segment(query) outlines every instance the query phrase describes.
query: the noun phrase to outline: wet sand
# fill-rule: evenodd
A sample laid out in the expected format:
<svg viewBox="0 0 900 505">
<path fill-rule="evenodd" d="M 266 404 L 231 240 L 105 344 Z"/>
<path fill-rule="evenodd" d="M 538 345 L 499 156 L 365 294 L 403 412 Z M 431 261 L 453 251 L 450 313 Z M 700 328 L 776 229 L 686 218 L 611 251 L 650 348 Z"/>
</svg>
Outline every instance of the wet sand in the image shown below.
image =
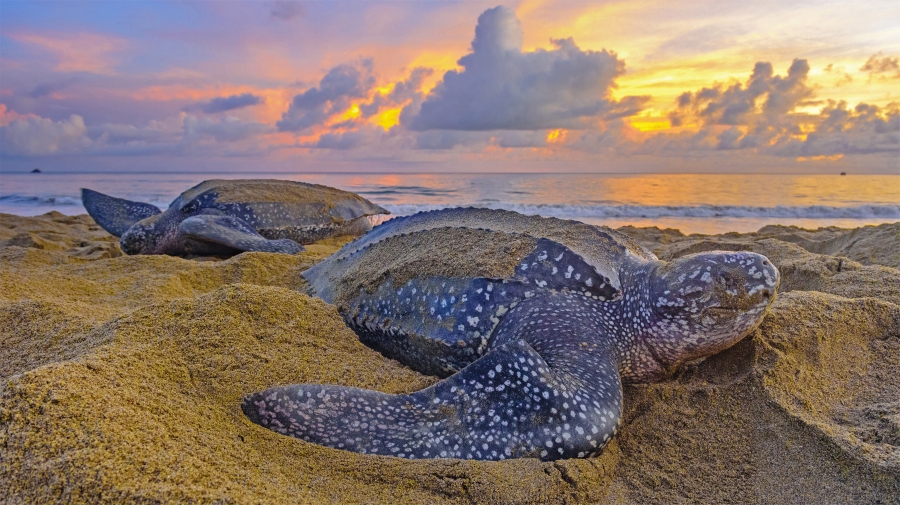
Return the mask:
<svg viewBox="0 0 900 505">
<path fill-rule="evenodd" d="M 756 233 L 701 236 L 654 228 L 621 229 L 665 259 L 709 249 L 746 249 L 766 254 L 783 273 L 781 293 L 761 326 L 732 349 L 690 366 L 663 383 L 626 387 L 622 429 L 599 458 L 544 463 L 531 459 L 491 462 L 448 460 L 412 461 L 338 451 L 282 436 L 248 422 L 239 409 L 241 396 L 275 385 L 305 382 L 332 383 L 396 393 L 419 389 L 435 382 L 361 345 L 330 305 L 304 295 L 300 272 L 339 248 L 342 239 L 315 244 L 297 256 L 248 252 L 227 260 L 121 255 L 116 241 L 86 217 L 53 213 L 36 217 L 0 216 L 0 486 L 3 503 L 685 503 L 900 503 L 900 223 L 846 230 L 767 227 Z"/>
</svg>

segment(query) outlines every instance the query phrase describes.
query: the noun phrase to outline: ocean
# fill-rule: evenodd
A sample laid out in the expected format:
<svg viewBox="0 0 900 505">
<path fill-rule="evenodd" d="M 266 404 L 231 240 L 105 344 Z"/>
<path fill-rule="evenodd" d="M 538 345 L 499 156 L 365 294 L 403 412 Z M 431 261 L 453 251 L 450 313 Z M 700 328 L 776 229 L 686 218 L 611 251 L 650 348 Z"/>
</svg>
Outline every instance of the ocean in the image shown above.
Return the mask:
<svg viewBox="0 0 900 505">
<path fill-rule="evenodd" d="M 452 206 L 477 206 L 572 219 L 615 227 L 630 225 L 680 229 L 685 233 L 753 232 L 768 224 L 796 225 L 806 228 L 836 226 L 849 228 L 900 220 L 900 175 L 834 175 L 734 174 L 542 174 L 458 173 L 448 174 L 296 173 L 0 173 L 0 212 L 33 216 L 54 210 L 69 215 L 84 213 L 79 188 L 86 187 L 117 197 L 151 203 L 165 209 L 178 194 L 201 181 L 216 178 L 273 178 L 317 183 L 353 191 L 399 215 Z"/>
</svg>

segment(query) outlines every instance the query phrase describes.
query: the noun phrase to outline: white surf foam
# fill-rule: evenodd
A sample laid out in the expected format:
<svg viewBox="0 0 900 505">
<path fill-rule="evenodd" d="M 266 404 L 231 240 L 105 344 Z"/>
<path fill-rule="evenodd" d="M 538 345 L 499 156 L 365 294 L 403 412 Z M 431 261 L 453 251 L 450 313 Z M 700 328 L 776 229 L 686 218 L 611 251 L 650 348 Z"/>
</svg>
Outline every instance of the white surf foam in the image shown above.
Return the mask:
<svg viewBox="0 0 900 505">
<path fill-rule="evenodd" d="M 689 206 L 596 205 L 519 204 L 500 202 L 490 202 L 473 205 L 482 208 L 513 210 L 524 214 L 571 219 L 680 217 L 687 218 L 776 218 L 799 219 L 900 219 L 900 205 L 864 205 L 836 207 L 819 205 L 807 206 L 776 206 L 772 207 L 707 205 Z M 396 215 L 405 215 L 448 207 L 447 205 L 383 204 L 382 206 Z"/>
</svg>

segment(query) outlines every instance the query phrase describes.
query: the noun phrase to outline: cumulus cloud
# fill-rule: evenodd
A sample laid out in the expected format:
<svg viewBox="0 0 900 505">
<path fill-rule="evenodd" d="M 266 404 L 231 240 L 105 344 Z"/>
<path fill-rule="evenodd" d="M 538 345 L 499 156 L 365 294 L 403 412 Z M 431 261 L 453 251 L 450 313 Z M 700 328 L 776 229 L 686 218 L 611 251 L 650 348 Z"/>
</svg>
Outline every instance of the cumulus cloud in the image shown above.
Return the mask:
<svg viewBox="0 0 900 505">
<path fill-rule="evenodd" d="M 305 9 L 302 3 L 297 1 L 279 0 L 272 3 L 270 11 L 271 16 L 283 20 L 288 21 L 301 16 L 305 15 Z"/>
<path fill-rule="evenodd" d="M 814 95 L 813 89 L 806 84 L 810 68 L 805 59 L 795 59 L 790 67 L 786 76 L 774 75 L 772 64 L 758 61 L 751 75 L 745 83 L 736 82 L 728 86 L 719 84 L 693 92 L 685 92 L 677 98 L 677 109 L 669 115 L 672 126 L 681 126 L 687 121 L 700 123 L 703 127 L 698 134 L 701 138 L 713 135 L 717 137 L 714 141 L 691 140 L 692 146 L 711 145 L 720 150 L 754 148 L 770 144 L 780 137 L 801 134 L 798 122 L 791 114 L 798 106 L 805 105 Z M 728 125 L 729 129 L 715 128 Z"/>
<path fill-rule="evenodd" d="M 673 126 L 682 125 L 686 116 L 697 116 L 707 125 L 741 125 L 760 120 L 773 124 L 795 107 L 803 100 L 812 96 L 812 89 L 805 84 L 809 71 L 807 60 L 795 59 L 788 71 L 788 76 L 775 76 L 771 62 L 758 62 L 746 83 L 737 83 L 727 86 L 720 84 L 694 92 L 685 92 L 677 98 L 678 109 L 670 116 Z"/>
<path fill-rule="evenodd" d="M 7 155 L 36 156 L 77 152 L 87 147 L 91 144 L 83 118 L 77 115 L 72 115 L 67 119 L 54 122 L 50 119 L 34 116 L 17 119 L 4 126 L 0 127 L 0 151 Z"/>
<path fill-rule="evenodd" d="M 31 117 L 39 117 L 33 114 L 19 114 L 13 110 L 9 108 L 6 104 L 0 103 L 0 127 L 5 126 L 17 120 L 21 119 L 25 119 Z"/>
<path fill-rule="evenodd" d="M 896 155 L 900 150 L 900 113 L 896 104 L 884 108 L 862 103 L 851 109 L 845 102 L 828 101 L 818 114 L 797 111 L 802 107 L 815 106 L 813 87 L 807 84 L 809 66 L 806 60 L 795 59 L 785 76 L 774 75 L 771 63 L 759 62 L 745 83 L 737 82 L 727 86 L 720 84 L 680 95 L 670 118 L 673 125 L 699 124 L 699 131 L 656 135 L 642 142 L 624 145 L 622 149 L 635 154 L 661 154 L 681 156 L 691 153 L 736 150 L 783 157 L 807 157 L 855 154 L 881 154 Z"/>
<path fill-rule="evenodd" d="M 881 57 L 882 53 L 872 55 L 860 69 L 860 71 L 868 73 L 871 78 L 878 76 L 894 78 L 900 79 L 900 57 Z"/>
<path fill-rule="evenodd" d="M 791 138 L 763 151 L 780 156 L 826 156 L 856 154 L 885 154 L 896 156 L 900 151 L 900 105 L 892 104 L 885 109 L 871 104 L 861 103 L 852 109 L 843 101 L 830 101 L 819 113 L 821 121 L 804 139 Z"/>
<path fill-rule="evenodd" d="M 410 130 L 536 130 L 552 128 L 588 128 L 618 107 L 610 97 L 610 90 L 615 87 L 615 79 L 624 72 L 624 64 L 613 52 L 581 50 L 571 38 L 552 41 L 556 49 L 522 52 L 522 28 L 513 11 L 506 7 L 500 6 L 486 11 L 479 17 L 471 52 L 458 61 L 463 71 L 449 71 L 421 105 L 417 113 L 405 112 L 401 120 Z M 642 99 L 631 98 L 632 105 L 638 105 Z M 640 110 L 639 106 L 627 110 Z"/>
<path fill-rule="evenodd" d="M 395 83 L 389 92 L 385 93 L 376 93 L 371 102 L 360 105 L 361 112 L 364 119 L 372 116 L 379 112 L 382 108 L 410 105 L 417 111 L 423 97 L 420 91 L 424 79 L 434 74 L 431 68 L 418 67 L 413 69 L 410 75 L 407 79 Z"/>
<path fill-rule="evenodd" d="M 227 97 L 217 97 L 208 102 L 199 105 L 200 110 L 205 113 L 210 114 L 228 111 L 252 105 L 258 105 L 264 101 L 261 97 L 249 93 L 245 93 L 240 95 L 234 95 Z"/>
<path fill-rule="evenodd" d="M 318 86 L 310 88 L 294 97 L 288 109 L 277 123 L 279 131 L 301 131 L 314 125 L 323 123 L 334 114 L 347 109 L 350 105 L 352 99 L 367 97 L 375 82 L 372 68 L 373 64 L 372 59 L 365 59 L 357 64 L 342 64 L 331 69 L 321 80 Z"/>
</svg>

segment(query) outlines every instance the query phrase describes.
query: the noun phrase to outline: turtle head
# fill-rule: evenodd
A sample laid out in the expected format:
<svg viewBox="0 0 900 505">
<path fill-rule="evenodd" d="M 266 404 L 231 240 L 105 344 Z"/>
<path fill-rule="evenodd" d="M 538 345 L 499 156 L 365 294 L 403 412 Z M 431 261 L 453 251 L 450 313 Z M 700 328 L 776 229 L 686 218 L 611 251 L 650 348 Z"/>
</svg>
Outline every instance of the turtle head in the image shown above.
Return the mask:
<svg viewBox="0 0 900 505">
<path fill-rule="evenodd" d="M 647 342 L 653 349 L 655 355 L 671 369 L 685 362 L 714 354 L 728 348 L 745 336 L 760 323 L 766 310 L 774 300 L 780 281 L 779 272 L 765 256 L 750 252 L 713 251 L 685 256 L 659 266 L 650 281 L 650 304 L 655 316 L 656 323 Z"/>
<path fill-rule="evenodd" d="M 146 254 L 156 254 L 162 237 L 156 227 L 156 222 L 160 216 L 159 214 L 144 219 L 134 224 L 123 233 L 120 238 L 120 247 L 124 253 L 129 255 Z"/>
</svg>

